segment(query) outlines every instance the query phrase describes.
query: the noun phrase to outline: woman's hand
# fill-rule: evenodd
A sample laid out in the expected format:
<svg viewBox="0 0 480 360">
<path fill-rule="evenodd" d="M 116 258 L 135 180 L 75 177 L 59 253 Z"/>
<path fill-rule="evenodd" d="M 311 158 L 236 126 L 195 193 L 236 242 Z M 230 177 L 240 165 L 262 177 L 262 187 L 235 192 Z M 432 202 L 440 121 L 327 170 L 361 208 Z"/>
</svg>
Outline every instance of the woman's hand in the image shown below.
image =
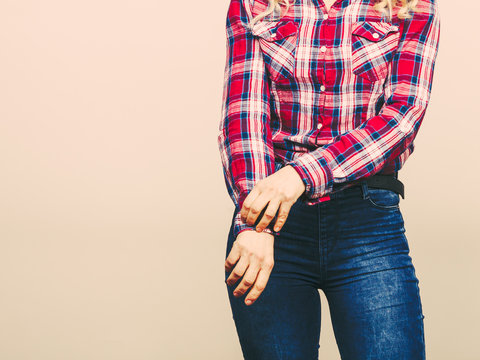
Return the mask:
<svg viewBox="0 0 480 360">
<path fill-rule="evenodd" d="M 234 291 L 234 296 L 238 297 L 243 295 L 251 286 L 252 288 L 245 300 L 245 305 L 250 305 L 258 298 L 265 288 L 274 264 L 273 247 L 274 249 L 274 235 L 264 232 L 259 233 L 255 231 L 246 230 L 239 233 L 225 262 L 225 271 L 232 271 L 225 283 L 230 286 L 236 283 L 239 278 L 244 277 Z M 236 262 L 236 266 L 231 270 Z"/>
<path fill-rule="evenodd" d="M 241 210 L 240 210 L 243 221 L 250 225 L 254 225 L 258 216 L 268 203 L 268 207 L 256 228 L 257 232 L 262 232 L 273 219 L 279 210 L 274 230 L 279 232 L 285 223 L 291 207 L 305 191 L 305 185 L 296 170 L 292 166 L 288 165 L 271 175 L 259 181 L 256 184 L 245 199 Z"/>
</svg>

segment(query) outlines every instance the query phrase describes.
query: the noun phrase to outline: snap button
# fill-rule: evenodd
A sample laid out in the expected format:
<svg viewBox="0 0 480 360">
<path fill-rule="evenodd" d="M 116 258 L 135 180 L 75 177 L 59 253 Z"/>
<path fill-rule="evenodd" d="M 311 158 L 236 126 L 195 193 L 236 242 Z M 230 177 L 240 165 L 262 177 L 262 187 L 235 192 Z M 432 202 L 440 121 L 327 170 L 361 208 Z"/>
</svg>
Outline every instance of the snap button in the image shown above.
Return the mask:
<svg viewBox="0 0 480 360">
<path fill-rule="evenodd" d="M 374 33 L 371 35 L 375 38 L 379 38 L 379 34 L 378 33 Z"/>
<path fill-rule="evenodd" d="M 328 14 L 324 14 L 323 17 L 324 20 L 328 19 Z"/>
<path fill-rule="evenodd" d="M 323 46 L 319 49 L 323 52 L 326 52 L 326 46 Z"/>
<path fill-rule="evenodd" d="M 320 122 L 317 126 L 317 129 L 321 129 L 322 125 Z"/>
<path fill-rule="evenodd" d="M 322 90 L 320 91 L 325 91 L 325 86 L 323 85 L 321 85 L 320 89 Z"/>
</svg>

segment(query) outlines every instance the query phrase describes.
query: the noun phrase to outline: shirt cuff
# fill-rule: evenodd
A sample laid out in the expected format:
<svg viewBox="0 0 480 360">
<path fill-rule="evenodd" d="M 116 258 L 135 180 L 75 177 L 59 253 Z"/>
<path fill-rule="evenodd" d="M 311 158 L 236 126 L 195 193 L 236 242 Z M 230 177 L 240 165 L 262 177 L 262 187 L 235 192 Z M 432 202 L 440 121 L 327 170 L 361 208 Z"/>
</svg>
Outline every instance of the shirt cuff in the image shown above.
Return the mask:
<svg viewBox="0 0 480 360">
<path fill-rule="evenodd" d="M 333 188 L 333 174 L 329 166 L 325 157 L 316 157 L 310 153 L 306 153 L 285 164 L 292 166 L 298 173 L 305 185 L 305 196 L 311 200 L 320 198 L 332 192 Z"/>
<path fill-rule="evenodd" d="M 257 232 L 256 228 L 257 227 L 253 225 L 249 225 L 241 219 L 241 216 L 240 209 L 236 209 L 237 212 L 234 218 L 234 239 L 236 239 L 239 233 L 243 232 L 244 231 L 249 230 Z M 264 232 L 277 236 L 281 233 L 280 232 L 274 231 L 273 228 L 275 223 L 273 219 L 262 232 Z"/>
</svg>

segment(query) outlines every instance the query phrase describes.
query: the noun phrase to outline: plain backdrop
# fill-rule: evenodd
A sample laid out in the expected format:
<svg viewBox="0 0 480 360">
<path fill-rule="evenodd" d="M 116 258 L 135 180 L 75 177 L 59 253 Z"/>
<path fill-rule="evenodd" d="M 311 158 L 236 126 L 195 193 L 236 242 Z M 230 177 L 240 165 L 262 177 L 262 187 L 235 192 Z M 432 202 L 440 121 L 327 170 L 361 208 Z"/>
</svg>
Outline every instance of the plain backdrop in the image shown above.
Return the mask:
<svg viewBox="0 0 480 360">
<path fill-rule="evenodd" d="M 242 359 L 241 352 L 228 302 L 223 264 L 233 205 L 226 191 L 217 144 L 225 52 L 225 19 L 229 1 L 91 0 L 0 0 L 0 359 L 5 360 L 65 360 Z M 480 6 L 477 1 L 452 2 L 440 0 L 441 38 L 430 105 L 416 140 L 416 149 L 399 174 L 406 187 L 406 198 L 400 204 L 422 296 L 428 359 L 480 360 L 478 324 L 480 320 L 479 253 L 479 143 L 480 123 L 478 94 L 480 43 L 477 38 Z M 322 292 L 322 319 L 320 359 L 339 359 L 325 296 Z"/>
</svg>

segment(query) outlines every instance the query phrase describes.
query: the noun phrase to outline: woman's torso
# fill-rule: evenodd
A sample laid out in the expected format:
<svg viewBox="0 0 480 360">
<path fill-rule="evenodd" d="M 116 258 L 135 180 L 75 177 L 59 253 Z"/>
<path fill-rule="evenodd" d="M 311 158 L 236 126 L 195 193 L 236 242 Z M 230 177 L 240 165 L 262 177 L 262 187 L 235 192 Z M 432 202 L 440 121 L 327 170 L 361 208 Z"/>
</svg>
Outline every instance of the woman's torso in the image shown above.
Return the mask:
<svg viewBox="0 0 480 360">
<path fill-rule="evenodd" d="M 304 153 L 334 141 L 336 137 L 357 127 L 378 113 L 384 102 L 383 89 L 400 36 L 402 24 L 393 12 L 392 22 L 373 8 L 373 0 L 343 0 L 324 2 L 320 0 L 297 0 L 280 21 L 271 21 L 271 15 L 253 25 L 252 34 L 258 36 L 268 72 L 271 98 L 271 128 L 276 161 L 280 165 Z M 384 167 L 382 172 L 389 173 L 400 168 L 413 150 L 413 142 L 400 156 Z M 254 16 L 266 9 L 269 0 L 254 0 L 252 11 Z"/>
</svg>

